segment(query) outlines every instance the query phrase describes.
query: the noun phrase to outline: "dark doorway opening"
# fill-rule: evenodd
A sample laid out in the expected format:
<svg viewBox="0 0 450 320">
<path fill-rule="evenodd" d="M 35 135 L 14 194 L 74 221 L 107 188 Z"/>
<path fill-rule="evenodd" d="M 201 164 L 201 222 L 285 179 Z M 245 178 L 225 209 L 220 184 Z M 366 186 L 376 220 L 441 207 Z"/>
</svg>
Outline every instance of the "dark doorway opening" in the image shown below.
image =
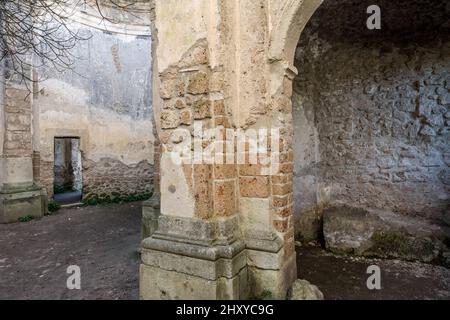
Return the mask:
<svg viewBox="0 0 450 320">
<path fill-rule="evenodd" d="M 54 200 L 62 205 L 77 203 L 81 201 L 82 195 L 82 171 L 80 145 L 80 139 L 76 137 L 55 137 L 54 142 Z"/>
</svg>

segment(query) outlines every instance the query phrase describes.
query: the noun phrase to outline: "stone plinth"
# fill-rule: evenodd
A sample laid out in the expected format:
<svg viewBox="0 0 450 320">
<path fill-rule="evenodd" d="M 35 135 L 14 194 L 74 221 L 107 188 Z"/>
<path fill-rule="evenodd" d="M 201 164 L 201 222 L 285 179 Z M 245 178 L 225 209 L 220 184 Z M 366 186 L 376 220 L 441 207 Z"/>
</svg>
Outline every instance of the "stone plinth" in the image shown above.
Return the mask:
<svg viewBox="0 0 450 320">
<path fill-rule="evenodd" d="M 238 238 L 237 217 L 225 219 L 208 221 L 202 220 L 161 216 L 159 220 L 159 228 L 151 237 L 144 240 L 142 244 L 142 262 L 140 270 L 140 299 L 244 299 L 248 297 L 247 271 L 247 260 L 244 243 Z"/>
<path fill-rule="evenodd" d="M 22 189 L 13 189 L 0 191 L 0 223 L 10 223 L 17 222 L 20 217 L 29 216 L 39 218 L 44 215 L 46 206 L 46 197 L 44 192 L 41 188 L 34 186 Z"/>
</svg>

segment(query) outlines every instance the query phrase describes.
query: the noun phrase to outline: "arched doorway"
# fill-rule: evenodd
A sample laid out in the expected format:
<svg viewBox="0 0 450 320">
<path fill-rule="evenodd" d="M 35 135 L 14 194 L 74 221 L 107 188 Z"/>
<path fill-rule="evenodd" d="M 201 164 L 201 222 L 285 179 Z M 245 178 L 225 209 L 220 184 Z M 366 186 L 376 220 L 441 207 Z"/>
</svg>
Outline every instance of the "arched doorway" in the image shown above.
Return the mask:
<svg viewBox="0 0 450 320">
<path fill-rule="evenodd" d="M 381 9 L 381 30 L 370 30 L 366 27 L 367 7 L 374 3 L 367 1 L 324 1 L 305 27 L 297 47 L 295 63 L 298 75 L 294 80 L 293 108 L 294 130 L 294 204 L 297 239 L 306 241 L 324 239 L 327 247 L 333 251 L 445 263 L 447 215 L 449 199 L 448 160 L 449 145 L 448 120 L 449 44 L 447 15 L 448 7 L 446 1 L 378 2 Z"/>
</svg>

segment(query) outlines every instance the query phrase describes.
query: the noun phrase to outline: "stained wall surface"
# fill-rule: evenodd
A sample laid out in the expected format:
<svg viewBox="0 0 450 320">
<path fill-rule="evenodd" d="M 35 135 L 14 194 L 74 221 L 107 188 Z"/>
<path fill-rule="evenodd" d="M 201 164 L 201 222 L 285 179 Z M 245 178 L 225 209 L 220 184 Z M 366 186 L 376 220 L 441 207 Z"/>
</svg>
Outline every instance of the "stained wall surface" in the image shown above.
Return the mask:
<svg viewBox="0 0 450 320">
<path fill-rule="evenodd" d="M 52 196 L 53 184 L 53 145 L 54 137 L 80 137 L 82 158 L 83 190 L 83 198 L 87 198 L 117 194 L 123 195 L 148 193 L 152 190 L 153 155 L 151 65 L 151 35 L 124 34 L 97 29 L 80 23 L 73 23 L 74 28 L 79 29 L 83 35 L 91 36 L 89 40 L 79 42 L 72 52 L 76 58 L 73 70 L 67 70 L 61 73 L 50 67 L 40 71 L 39 77 L 45 80 L 40 85 L 40 92 L 34 97 L 40 108 L 41 182 L 46 186 L 48 193 Z"/>
</svg>

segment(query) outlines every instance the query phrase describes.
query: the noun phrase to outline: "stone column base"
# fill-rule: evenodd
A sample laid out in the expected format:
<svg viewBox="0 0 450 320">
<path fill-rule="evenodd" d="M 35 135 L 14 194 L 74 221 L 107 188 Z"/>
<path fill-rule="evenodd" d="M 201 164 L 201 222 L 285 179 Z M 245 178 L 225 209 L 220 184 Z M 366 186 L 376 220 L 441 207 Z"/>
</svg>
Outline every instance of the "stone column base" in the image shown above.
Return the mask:
<svg viewBox="0 0 450 320">
<path fill-rule="evenodd" d="M 252 290 L 252 298 L 257 299 L 271 299 L 282 300 L 286 299 L 288 291 L 292 284 L 297 278 L 296 257 L 294 253 L 290 258 L 282 264 L 280 269 L 271 269 L 269 268 L 265 269 L 249 264 L 248 268 L 249 278 L 249 285 Z M 247 252 L 250 253 L 251 249 Z"/>
<path fill-rule="evenodd" d="M 286 299 L 288 290 L 292 284 L 297 278 L 296 257 L 295 252 L 287 256 L 284 248 L 284 244 L 280 237 L 273 232 L 263 231 L 255 231 L 251 232 L 247 231 L 244 234 L 247 250 L 246 249 L 247 257 L 249 280 L 249 285 L 251 288 L 251 298 L 258 299 L 273 299 L 282 300 Z"/>
<path fill-rule="evenodd" d="M 140 269 L 140 299 L 183 299 L 196 300 L 219 299 L 244 299 L 248 297 L 247 268 L 247 258 L 243 241 L 236 237 L 237 230 L 237 218 L 209 221 L 161 216 L 158 230 L 153 235 L 142 242 L 142 263 Z"/>
<path fill-rule="evenodd" d="M 46 196 L 44 191 L 40 188 L 34 186 L 29 188 L 13 190 L 4 190 L 0 191 L 0 223 L 10 223 L 17 222 L 20 217 L 30 216 L 41 219 L 46 211 Z"/>
<path fill-rule="evenodd" d="M 143 263 L 140 267 L 140 299 L 200 300 L 226 300 L 247 299 L 247 271 L 244 252 L 232 259 L 220 259 L 216 261 L 204 260 L 161 252 L 157 252 L 143 249 Z"/>
</svg>

